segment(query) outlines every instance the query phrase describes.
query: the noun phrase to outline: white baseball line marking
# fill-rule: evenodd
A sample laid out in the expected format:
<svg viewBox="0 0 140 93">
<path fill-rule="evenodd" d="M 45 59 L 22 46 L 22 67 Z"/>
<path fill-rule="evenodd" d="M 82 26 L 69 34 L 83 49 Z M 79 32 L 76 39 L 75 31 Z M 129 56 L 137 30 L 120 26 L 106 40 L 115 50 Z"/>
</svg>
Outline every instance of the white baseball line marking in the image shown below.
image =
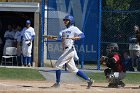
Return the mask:
<svg viewBox="0 0 140 93">
<path fill-rule="evenodd" d="M 0 83 L 0 85 L 7 86 L 14 86 L 12 85 L 2 83 Z"/>
</svg>

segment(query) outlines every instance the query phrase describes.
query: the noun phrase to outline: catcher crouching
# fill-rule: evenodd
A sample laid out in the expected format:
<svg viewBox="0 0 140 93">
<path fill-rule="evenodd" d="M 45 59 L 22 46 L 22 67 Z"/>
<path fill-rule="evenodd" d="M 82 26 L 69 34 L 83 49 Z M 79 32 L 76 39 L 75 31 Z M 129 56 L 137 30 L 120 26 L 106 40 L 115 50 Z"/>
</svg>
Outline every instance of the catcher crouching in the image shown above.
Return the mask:
<svg viewBox="0 0 140 93">
<path fill-rule="evenodd" d="M 121 58 L 122 60 L 121 56 L 122 57 L 119 53 L 118 50 L 119 52 L 119 48 L 117 44 L 118 43 L 112 43 L 108 45 L 107 48 L 107 56 L 105 56 L 101 57 L 101 62 L 102 64 L 107 66 L 107 69 L 104 70 L 104 75 L 105 73 L 106 78 L 109 83 L 108 87 L 115 88 L 124 87 L 125 85 L 123 81 L 121 81 L 125 78 L 126 74 L 125 66 L 123 64 Z"/>
</svg>

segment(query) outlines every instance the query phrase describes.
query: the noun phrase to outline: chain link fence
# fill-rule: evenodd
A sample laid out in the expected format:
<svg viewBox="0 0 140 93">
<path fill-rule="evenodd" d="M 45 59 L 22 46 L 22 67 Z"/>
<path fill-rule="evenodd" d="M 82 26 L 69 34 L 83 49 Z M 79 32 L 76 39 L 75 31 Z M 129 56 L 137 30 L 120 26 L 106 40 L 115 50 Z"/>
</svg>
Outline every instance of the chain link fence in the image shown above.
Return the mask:
<svg viewBox="0 0 140 93">
<path fill-rule="evenodd" d="M 133 31 L 133 27 L 135 24 L 140 25 L 140 0 L 102 0 L 102 22 L 101 43 L 101 56 L 104 55 L 106 55 L 106 46 L 110 43 L 118 43 L 121 54 L 125 53 L 124 52 L 124 51 L 128 51 L 129 47 L 129 37 L 134 34 Z M 100 13 L 98 12 L 100 11 L 94 11 L 99 9 L 99 7 L 94 7 L 96 2 L 92 2 L 90 1 L 95 1 L 93 0 L 48 0 L 47 5 L 49 4 L 49 8 L 47 10 L 47 27 L 49 27 L 44 30 L 48 32 L 45 34 L 54 35 L 58 35 L 59 31 L 64 28 L 63 21 L 62 23 L 62 18 L 69 13 L 73 15 L 74 13 L 75 12 L 76 12 L 75 17 L 77 17 L 76 23 L 79 27 L 81 26 L 77 23 L 80 23 L 79 18 L 80 20 L 80 11 L 76 11 L 79 9 L 79 4 L 77 3 L 78 1 L 80 2 L 82 7 L 84 6 L 84 4 L 88 2 L 87 6 L 91 6 L 86 10 L 91 10 L 83 12 L 85 7 L 83 8 L 81 9 L 83 13 L 88 14 L 88 12 L 89 12 L 90 18 L 89 16 L 90 20 L 91 21 L 87 20 L 91 23 L 88 23 L 85 31 L 84 31 L 87 36 L 86 41 L 85 39 L 85 44 L 89 44 L 92 45 L 91 43 L 93 43 L 93 48 L 98 48 L 94 42 L 95 42 L 99 41 L 95 39 L 93 41 L 92 38 L 96 38 L 99 36 L 96 36 L 94 28 L 99 29 L 99 25 L 98 21 L 99 15 L 95 15 Z M 60 42 L 48 42 L 49 45 L 48 46 L 47 52 L 50 54 L 46 56 L 48 57 L 46 58 L 50 58 L 52 55 L 54 59 L 58 59 L 62 52 L 61 50 L 61 46 Z M 92 60 L 85 62 L 84 67 L 86 69 L 97 69 L 97 60 Z M 98 56 L 94 54 L 98 52 L 94 50 L 94 52 L 95 53 L 91 54 L 89 58 L 93 55 L 93 57 Z M 74 7 L 73 5 L 78 5 L 77 6 L 77 9 L 72 7 Z M 92 29 L 89 27 L 88 26 L 90 26 L 94 29 Z M 86 53 L 84 57 L 88 56 L 87 55 Z M 97 0 L 98 2 L 101 0 Z M 96 4 L 97 5 L 99 6 L 99 4 Z M 79 68 L 81 67 L 79 66 L 78 66 Z M 74 4 L 72 5 L 69 4 Z M 72 8 L 73 8 L 73 10 L 71 9 Z M 77 53 L 80 54 L 82 53 Z"/>
<path fill-rule="evenodd" d="M 134 33 L 133 29 L 134 30 L 133 26 L 135 25 L 139 25 L 140 23 L 140 9 L 137 7 L 140 7 L 140 1 L 138 0 L 127 0 L 123 1 L 117 0 L 118 1 L 112 0 L 112 2 L 109 2 L 109 0 L 103 0 L 103 13 L 102 21 L 103 19 L 102 26 L 101 44 L 102 48 L 101 54 L 104 55 L 105 55 L 105 49 L 107 44 L 113 42 L 118 43 L 118 44 L 120 48 L 121 53 L 125 52 L 123 51 L 128 51 L 129 47 L 129 37 L 135 34 Z"/>
<path fill-rule="evenodd" d="M 102 27 L 101 44 L 101 55 L 106 55 L 106 46 L 110 43 L 117 43 L 119 47 L 121 55 L 123 55 L 123 53 L 128 52 L 129 54 L 129 43 L 130 45 L 129 39 L 133 34 L 134 36 L 134 25 L 140 25 L 140 8 L 140 1 L 138 0 L 123 0 L 125 1 L 117 0 L 103 0 L 103 5 L 102 20 Z"/>
</svg>

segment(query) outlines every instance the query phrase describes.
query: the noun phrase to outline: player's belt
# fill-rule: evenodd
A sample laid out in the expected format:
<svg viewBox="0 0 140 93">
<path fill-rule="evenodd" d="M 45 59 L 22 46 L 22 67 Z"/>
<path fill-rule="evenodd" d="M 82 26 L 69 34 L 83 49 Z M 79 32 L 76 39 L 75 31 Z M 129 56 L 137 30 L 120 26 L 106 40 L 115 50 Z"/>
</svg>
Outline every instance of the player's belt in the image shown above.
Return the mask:
<svg viewBox="0 0 140 93">
<path fill-rule="evenodd" d="M 30 39 L 28 40 L 24 40 L 26 41 L 30 41 Z"/>
<path fill-rule="evenodd" d="M 69 47 L 65 47 L 65 49 L 69 48 Z M 71 47 L 72 49 L 73 47 L 74 46 Z"/>
<path fill-rule="evenodd" d="M 65 47 L 65 49 L 69 48 L 70 47 Z"/>
</svg>

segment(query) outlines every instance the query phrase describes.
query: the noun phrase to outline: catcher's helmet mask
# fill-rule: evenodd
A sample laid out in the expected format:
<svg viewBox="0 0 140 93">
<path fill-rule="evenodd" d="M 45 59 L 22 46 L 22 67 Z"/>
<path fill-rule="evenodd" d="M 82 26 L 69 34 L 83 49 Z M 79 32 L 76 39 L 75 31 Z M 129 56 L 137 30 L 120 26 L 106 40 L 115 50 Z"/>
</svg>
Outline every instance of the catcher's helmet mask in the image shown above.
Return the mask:
<svg viewBox="0 0 140 93">
<path fill-rule="evenodd" d="M 109 52 L 117 52 L 119 49 L 119 47 L 117 43 L 111 43 L 107 46 L 106 51 Z"/>
</svg>

